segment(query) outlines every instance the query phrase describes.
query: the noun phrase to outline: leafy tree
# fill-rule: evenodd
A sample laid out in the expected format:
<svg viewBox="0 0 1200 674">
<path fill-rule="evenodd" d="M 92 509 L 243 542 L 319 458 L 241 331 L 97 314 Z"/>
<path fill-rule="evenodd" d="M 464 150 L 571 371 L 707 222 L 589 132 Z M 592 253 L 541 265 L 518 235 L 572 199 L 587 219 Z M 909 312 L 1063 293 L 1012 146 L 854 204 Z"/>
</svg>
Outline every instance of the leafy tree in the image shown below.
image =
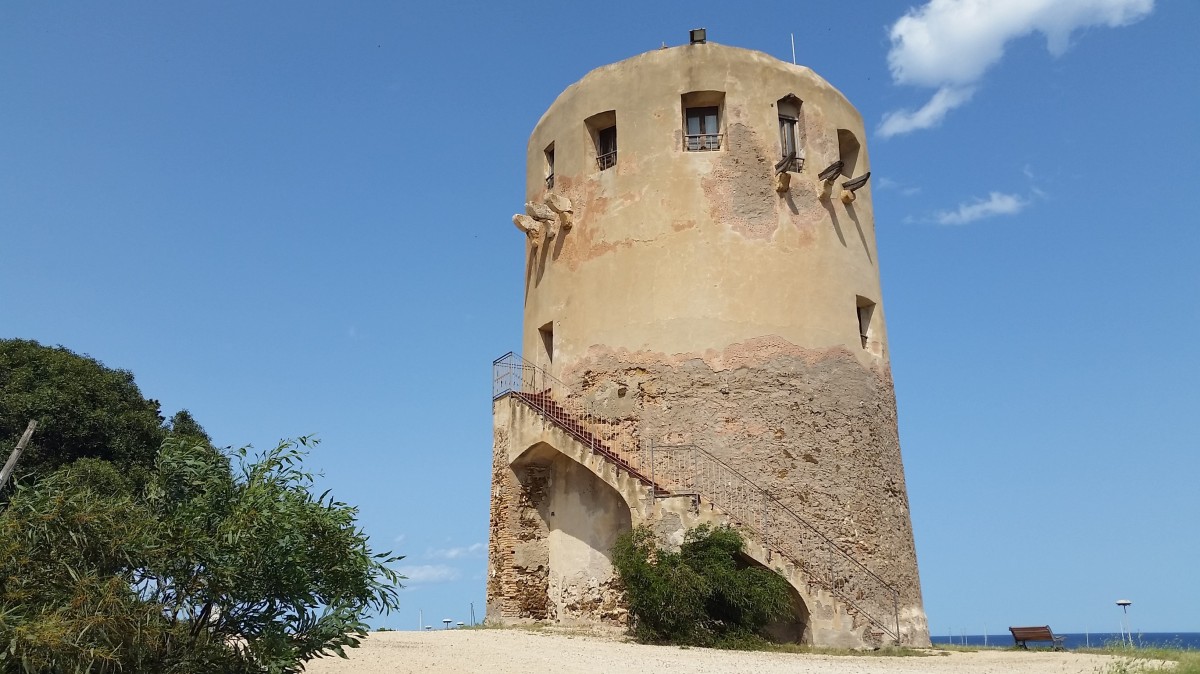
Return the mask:
<svg viewBox="0 0 1200 674">
<path fill-rule="evenodd" d="M 792 609 L 790 590 L 785 579 L 772 571 L 744 563 L 739 558 L 743 544 L 742 536 L 733 528 L 702 525 L 688 531 L 679 551 L 658 549 L 652 529 L 640 526 L 621 535 L 612 549 L 612 561 L 625 592 L 636 638 L 644 642 L 726 647 L 734 647 L 763 639 L 764 629 L 773 622 L 788 617 Z"/>
<path fill-rule="evenodd" d="M 211 438 L 194 418 L 188 410 L 184 409 L 174 414 L 169 422 L 170 434 L 181 438 L 190 439 L 202 442 L 206 444 L 211 444 Z"/>
<path fill-rule="evenodd" d="M 0 442 L 7 448 L 13 447 L 31 418 L 38 420 L 39 426 L 18 467 L 18 473 L 44 475 L 79 458 L 92 457 L 116 462 L 126 469 L 135 467 L 150 468 L 168 431 L 163 422 L 158 401 L 144 398 L 130 372 L 106 367 L 95 359 L 77 354 L 63 347 L 46 347 L 33 340 L 0 339 Z"/>
<path fill-rule="evenodd" d="M 252 457 L 245 449 L 226 455 L 188 432 L 166 440 L 144 494 L 112 464 L 97 460 L 76 461 L 33 485 L 18 488 L 0 519 L 0 672 L 298 672 L 308 660 L 356 646 L 366 632 L 365 615 L 395 608 L 400 577 L 387 566 L 402 558 L 373 552 L 356 523 L 357 509 L 324 495 L 312 495 L 313 477 L 301 467 L 310 440 L 305 437 Z"/>
</svg>

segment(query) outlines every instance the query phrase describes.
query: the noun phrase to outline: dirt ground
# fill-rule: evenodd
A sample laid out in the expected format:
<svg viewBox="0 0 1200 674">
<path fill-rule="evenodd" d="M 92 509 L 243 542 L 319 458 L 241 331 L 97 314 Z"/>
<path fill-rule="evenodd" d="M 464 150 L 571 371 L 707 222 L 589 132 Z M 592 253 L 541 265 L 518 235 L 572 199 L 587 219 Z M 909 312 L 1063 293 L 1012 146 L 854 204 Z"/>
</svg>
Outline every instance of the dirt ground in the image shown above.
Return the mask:
<svg viewBox="0 0 1200 674">
<path fill-rule="evenodd" d="M 686 672 L 690 674 L 746 673 L 761 674 L 790 673 L 875 674 L 927 673 L 984 674 L 1091 674 L 1104 671 L 1115 660 L 1107 656 L 1049 652 L 993 651 L 957 652 L 920 657 L 815 655 L 811 654 L 741 652 L 640 645 L 610 637 L 522 630 L 481 629 L 475 630 L 402 631 L 373 633 L 359 649 L 348 650 L 349 659 L 327 658 L 310 662 L 306 672 L 313 674 L 377 674 L 397 672 L 445 673 L 478 672 L 521 674 L 544 672 L 559 674 Z"/>
</svg>

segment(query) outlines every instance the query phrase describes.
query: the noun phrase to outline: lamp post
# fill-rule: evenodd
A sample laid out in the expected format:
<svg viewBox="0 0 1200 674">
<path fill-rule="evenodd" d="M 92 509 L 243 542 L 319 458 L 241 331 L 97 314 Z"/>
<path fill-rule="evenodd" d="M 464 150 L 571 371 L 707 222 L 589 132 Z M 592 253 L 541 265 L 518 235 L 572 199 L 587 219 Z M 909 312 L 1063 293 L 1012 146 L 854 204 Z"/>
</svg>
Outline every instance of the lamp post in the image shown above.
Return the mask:
<svg viewBox="0 0 1200 674">
<path fill-rule="evenodd" d="M 1119 599 L 1115 603 L 1122 608 L 1123 614 L 1122 622 L 1123 636 L 1123 641 L 1126 633 L 1128 636 L 1128 642 L 1131 649 L 1133 645 L 1131 631 L 1128 625 L 1128 618 L 1127 609 L 1133 603 L 1129 600 L 1125 599 Z"/>
</svg>

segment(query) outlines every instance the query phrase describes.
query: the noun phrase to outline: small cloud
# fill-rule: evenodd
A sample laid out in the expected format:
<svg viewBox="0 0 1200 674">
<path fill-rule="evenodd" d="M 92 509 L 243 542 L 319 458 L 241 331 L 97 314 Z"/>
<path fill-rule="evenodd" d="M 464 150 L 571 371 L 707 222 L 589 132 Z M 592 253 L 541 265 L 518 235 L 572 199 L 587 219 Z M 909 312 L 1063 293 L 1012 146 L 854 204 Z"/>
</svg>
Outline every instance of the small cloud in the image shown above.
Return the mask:
<svg viewBox="0 0 1200 674">
<path fill-rule="evenodd" d="M 406 534 L 401 533 L 394 537 L 393 542 L 395 545 L 399 545 L 403 543 L 406 539 Z"/>
<path fill-rule="evenodd" d="M 891 46 L 887 59 L 894 84 L 938 89 L 930 101 L 916 111 L 900 110 L 885 114 L 879 128 L 880 135 L 886 137 L 937 126 L 948 112 L 967 103 L 988 70 L 1003 60 L 1007 45 L 1014 40 L 1035 33 L 1045 36 L 1048 51 L 1055 57 L 1061 56 L 1070 47 L 1072 35 L 1078 30 L 1094 26 L 1121 27 L 1140 21 L 1154 9 L 1154 0 L 929 0 L 922 5 L 911 8 L 889 28 Z"/>
<path fill-rule="evenodd" d="M 347 338 L 355 341 L 358 337 L 358 331 L 356 326 L 351 325 L 347 328 L 346 333 Z"/>
<path fill-rule="evenodd" d="M 971 202 L 960 204 L 956 210 L 950 211 L 938 211 L 933 218 L 934 222 L 944 225 L 961 225 L 976 221 L 980 219 L 1000 215 L 1012 215 L 1018 213 L 1026 207 L 1029 202 L 1017 195 L 997 192 L 991 192 L 987 199 L 977 199 Z"/>
<path fill-rule="evenodd" d="M 456 559 L 479 556 L 486 551 L 486 545 L 482 543 L 476 543 L 468 546 L 428 549 L 425 553 L 425 558 L 452 559 Z"/>
<path fill-rule="evenodd" d="M 396 568 L 397 572 L 406 577 L 405 586 L 450 582 L 457 580 L 460 576 L 460 571 L 446 565 L 434 564 L 430 565 L 418 565 L 400 566 Z"/>
<path fill-rule="evenodd" d="M 906 185 L 888 177 L 883 176 L 875 183 L 878 189 L 895 191 L 904 196 L 912 196 L 920 193 L 921 189 L 920 187 Z"/>
<path fill-rule="evenodd" d="M 915 111 L 906 109 L 885 113 L 877 131 L 879 135 L 885 138 L 933 127 L 940 124 L 948 112 L 968 102 L 975 92 L 975 87 L 941 87 L 925 105 Z"/>
</svg>

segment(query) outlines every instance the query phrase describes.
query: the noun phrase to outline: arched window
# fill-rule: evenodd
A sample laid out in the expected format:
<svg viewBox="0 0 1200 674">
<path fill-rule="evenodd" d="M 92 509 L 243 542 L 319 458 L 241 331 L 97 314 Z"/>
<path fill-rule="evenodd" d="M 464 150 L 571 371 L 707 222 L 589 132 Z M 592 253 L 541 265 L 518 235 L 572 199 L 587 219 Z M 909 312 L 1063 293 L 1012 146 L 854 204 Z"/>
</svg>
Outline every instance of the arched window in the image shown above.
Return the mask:
<svg viewBox="0 0 1200 674">
<path fill-rule="evenodd" d="M 785 170 L 792 171 L 800 171 L 803 165 L 804 157 L 805 133 L 802 115 L 802 101 L 794 95 L 790 94 L 776 102 L 779 122 L 781 160 L 792 155 L 793 159 Z"/>
</svg>

